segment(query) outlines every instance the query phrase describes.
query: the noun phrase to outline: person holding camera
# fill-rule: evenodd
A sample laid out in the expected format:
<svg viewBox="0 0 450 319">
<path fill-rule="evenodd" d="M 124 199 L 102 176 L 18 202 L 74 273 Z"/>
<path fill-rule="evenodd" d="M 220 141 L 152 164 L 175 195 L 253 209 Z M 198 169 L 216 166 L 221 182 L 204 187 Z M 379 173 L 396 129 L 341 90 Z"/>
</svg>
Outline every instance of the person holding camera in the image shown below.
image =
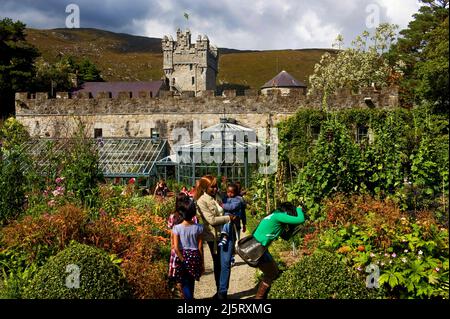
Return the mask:
<svg viewBox="0 0 450 319">
<path fill-rule="evenodd" d="M 281 236 L 286 239 L 292 235 L 296 231 L 295 227 L 300 224 L 304 223 L 305 219 L 304 213 L 300 207 L 296 207 L 291 203 L 286 202 L 281 204 L 277 209 L 263 219 L 262 219 L 253 234 L 254 239 L 267 249 L 260 258 L 257 267 L 264 273 L 263 278 L 258 287 L 255 299 L 262 299 L 266 298 L 267 293 L 272 283 L 279 275 L 279 271 L 276 263 L 267 248 L 269 247 L 272 242 Z"/>
</svg>

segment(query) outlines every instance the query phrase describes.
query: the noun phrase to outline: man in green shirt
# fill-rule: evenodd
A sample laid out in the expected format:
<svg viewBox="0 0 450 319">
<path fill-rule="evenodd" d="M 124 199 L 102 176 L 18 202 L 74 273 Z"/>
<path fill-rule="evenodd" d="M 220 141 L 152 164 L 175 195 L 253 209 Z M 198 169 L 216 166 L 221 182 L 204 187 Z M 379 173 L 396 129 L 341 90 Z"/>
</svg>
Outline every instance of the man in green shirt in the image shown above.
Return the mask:
<svg viewBox="0 0 450 319">
<path fill-rule="evenodd" d="M 285 228 L 286 224 L 294 226 L 304 223 L 305 219 L 303 211 L 300 207 L 296 207 L 290 203 L 283 203 L 272 213 L 262 220 L 253 234 L 254 238 L 264 246 L 267 247 L 276 239 L 280 236 Z M 273 281 L 278 277 L 279 271 L 277 266 L 270 253 L 266 250 L 257 267 L 263 272 L 264 276 L 259 286 L 255 299 L 261 299 L 265 298 L 267 292 Z"/>
</svg>

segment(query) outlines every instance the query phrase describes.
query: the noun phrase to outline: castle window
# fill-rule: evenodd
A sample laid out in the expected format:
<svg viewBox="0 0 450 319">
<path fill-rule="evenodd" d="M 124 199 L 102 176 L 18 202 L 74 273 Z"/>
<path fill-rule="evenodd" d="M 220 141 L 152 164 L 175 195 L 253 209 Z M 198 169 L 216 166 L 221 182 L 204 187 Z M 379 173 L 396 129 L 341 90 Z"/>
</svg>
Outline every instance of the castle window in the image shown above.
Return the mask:
<svg viewBox="0 0 450 319">
<path fill-rule="evenodd" d="M 193 65 L 191 63 L 190 65 L 190 69 L 192 72 L 193 69 Z"/>
<path fill-rule="evenodd" d="M 101 138 L 102 136 L 102 128 L 95 128 L 94 131 L 94 138 Z"/>
<path fill-rule="evenodd" d="M 174 77 L 172 80 L 172 85 L 175 85 L 176 81 Z"/>
<path fill-rule="evenodd" d="M 311 136 L 313 140 L 318 140 L 320 133 L 320 126 L 318 125 L 313 125 L 315 126 L 311 126 Z"/>
<path fill-rule="evenodd" d="M 356 138 L 357 143 L 361 143 L 367 141 L 368 139 L 368 127 L 364 125 L 360 125 L 357 127 L 357 131 Z"/>
<path fill-rule="evenodd" d="M 192 77 L 192 85 L 196 84 L 195 83 L 195 77 Z"/>
</svg>

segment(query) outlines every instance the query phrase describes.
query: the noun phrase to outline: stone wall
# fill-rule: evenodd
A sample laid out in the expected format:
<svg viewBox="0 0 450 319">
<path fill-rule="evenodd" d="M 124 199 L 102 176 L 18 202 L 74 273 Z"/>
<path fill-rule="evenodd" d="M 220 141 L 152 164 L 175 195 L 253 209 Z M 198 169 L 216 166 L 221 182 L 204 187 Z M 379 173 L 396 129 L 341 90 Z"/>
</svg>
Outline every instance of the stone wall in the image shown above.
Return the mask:
<svg viewBox="0 0 450 319">
<path fill-rule="evenodd" d="M 268 123 L 273 125 L 294 114 L 299 108 L 322 108 L 322 95 L 308 96 L 296 93 L 286 96 L 276 94 L 260 95 L 254 90 L 247 90 L 245 96 L 237 96 L 236 91 L 226 90 L 222 96 L 215 96 L 213 91 L 203 91 L 202 96 L 194 97 L 192 92 L 183 92 L 182 96 L 173 96 L 173 92 L 162 91 L 159 97 L 152 98 L 145 92 L 140 92 L 138 97 L 131 96 L 129 92 L 122 92 L 118 98 L 110 98 L 107 91 L 94 98 L 88 93 L 84 93 L 75 98 L 64 92 L 57 93 L 57 98 L 50 99 L 46 93 L 38 93 L 33 96 L 27 93 L 16 93 L 16 118 L 25 125 L 33 136 L 60 137 L 69 136 L 74 130 L 78 121 L 83 122 L 93 137 L 95 128 L 101 128 L 104 137 L 150 137 L 152 128 L 158 130 L 161 137 L 169 140 L 171 145 L 174 141 L 171 133 L 175 127 L 186 127 L 192 135 L 192 128 L 196 125 L 204 128 L 219 123 L 221 116 L 236 119 L 239 124 L 255 129 L 267 127 Z M 398 106 L 398 89 L 388 88 L 377 91 L 369 87 L 356 94 L 352 94 L 348 91 L 342 90 L 328 98 L 328 105 L 331 110 L 346 108 L 393 108 Z"/>
</svg>

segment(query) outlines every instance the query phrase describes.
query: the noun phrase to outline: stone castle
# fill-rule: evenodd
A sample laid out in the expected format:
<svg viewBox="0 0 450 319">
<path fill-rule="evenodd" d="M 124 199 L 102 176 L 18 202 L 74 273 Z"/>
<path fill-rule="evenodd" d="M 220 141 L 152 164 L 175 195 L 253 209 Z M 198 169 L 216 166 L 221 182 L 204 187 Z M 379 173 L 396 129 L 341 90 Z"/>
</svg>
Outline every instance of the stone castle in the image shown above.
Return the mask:
<svg viewBox="0 0 450 319">
<path fill-rule="evenodd" d="M 166 79 L 166 85 L 172 91 L 180 93 L 184 91 L 193 91 L 196 95 L 203 91 L 216 89 L 216 79 L 218 71 L 218 49 L 210 45 L 208 37 L 199 35 L 195 44 L 191 44 L 191 34 L 189 30 L 183 32 L 178 28 L 176 41 L 170 36 L 164 36 L 162 41 L 163 59 L 163 68 Z"/>
<path fill-rule="evenodd" d="M 323 95 L 305 95 L 305 87 L 301 84 L 297 85 L 300 89 L 283 90 L 274 83 L 272 88 L 265 85 L 263 94 L 258 90 L 246 90 L 244 95 L 237 95 L 236 91 L 226 90 L 219 95 L 215 92 L 218 69 L 218 50 L 209 44 L 207 36 L 199 36 L 195 44 L 191 44 L 191 35 L 189 31 L 182 32 L 178 29 L 176 41 L 166 35 L 162 41 L 165 79 L 157 83 L 143 82 L 134 83 L 118 82 L 104 83 L 96 88 L 94 82 L 82 89 L 72 92 L 58 92 L 55 97 L 49 97 L 48 93 L 16 93 L 16 118 L 28 128 L 33 137 L 67 137 L 75 130 L 77 121 L 83 122 L 93 137 L 158 137 L 167 139 L 171 146 L 174 142 L 171 133 L 174 128 L 186 128 L 192 133 L 193 127 L 197 125 L 203 128 L 219 123 L 221 118 L 226 117 L 235 119 L 237 123 L 255 130 L 274 125 L 292 115 L 300 108 L 323 108 Z M 398 90 L 394 87 L 378 90 L 368 87 L 355 94 L 347 90 L 340 90 L 327 98 L 328 109 L 334 110 L 345 108 L 394 108 L 398 106 Z"/>
</svg>

